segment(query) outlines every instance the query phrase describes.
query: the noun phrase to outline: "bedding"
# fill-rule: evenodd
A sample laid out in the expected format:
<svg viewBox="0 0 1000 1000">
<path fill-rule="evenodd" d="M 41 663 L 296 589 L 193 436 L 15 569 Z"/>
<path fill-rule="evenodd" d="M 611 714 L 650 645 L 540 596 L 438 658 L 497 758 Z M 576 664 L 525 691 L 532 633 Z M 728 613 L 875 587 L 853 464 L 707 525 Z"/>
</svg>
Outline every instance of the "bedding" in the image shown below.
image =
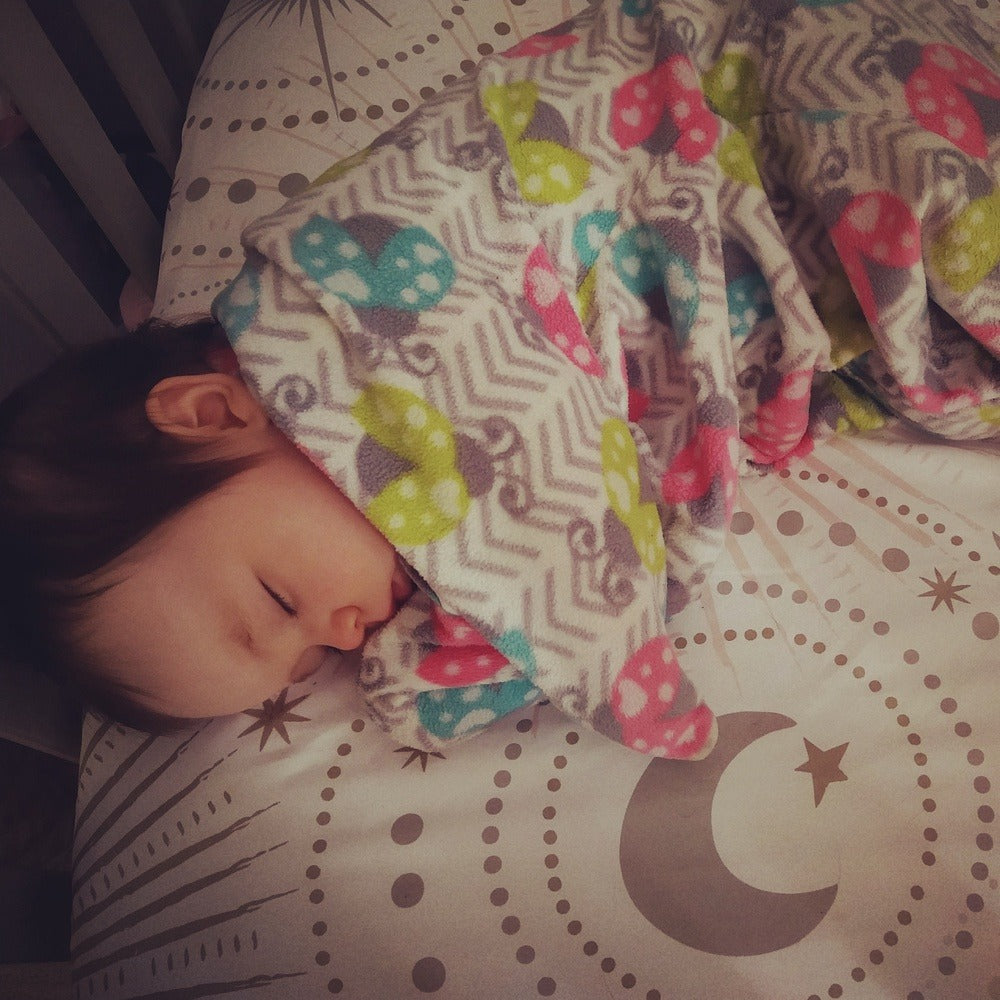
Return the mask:
<svg viewBox="0 0 1000 1000">
<path fill-rule="evenodd" d="M 718 717 L 718 745 L 704 761 L 653 760 L 616 745 L 548 701 L 514 711 L 472 739 L 453 745 L 392 742 L 373 722 L 355 679 L 364 664 L 331 656 L 324 671 L 242 714 L 175 737 L 150 738 L 89 716 L 82 750 L 74 872 L 73 957 L 76 996 L 228 995 L 399 997 L 813 997 L 987 998 L 1000 995 L 996 852 L 998 598 L 1000 594 L 996 445 L 980 439 L 952 445 L 859 402 L 851 387 L 885 385 L 882 369 L 853 364 L 845 390 L 813 409 L 813 429 L 886 422 L 877 435 L 832 434 L 768 475 L 741 479 L 718 556 L 695 599 L 675 611 L 669 625 L 676 660 Z M 865 59 L 826 62 L 827 84 L 845 91 L 888 82 L 887 54 L 902 38 L 891 30 L 867 51 L 884 14 L 851 4 L 803 4 L 798 14 L 849 24 Z M 997 173 L 994 152 L 943 156 L 949 201 L 935 185 L 918 207 L 934 224 L 959 217 L 980 194 L 968 164 Z M 846 310 L 842 283 L 810 290 L 848 355 L 865 302 Z M 978 351 L 971 312 L 996 286 L 996 267 L 980 276 L 986 290 L 948 300 L 965 327 L 947 329 L 960 359 Z M 946 31 L 967 46 L 991 30 L 973 6 L 943 5 Z M 984 401 L 953 396 L 940 409 L 969 430 L 990 423 Z M 197 214 L 214 226 L 197 201 L 176 200 L 165 247 Z M 766 128 L 726 118 L 719 127 L 752 145 L 773 139 Z M 929 267 L 905 266 L 910 296 L 945 278 Z M 179 317 L 191 302 L 173 297 L 168 249 L 160 312 Z M 336 145 L 311 176 L 368 144 Z M 860 267 L 879 301 L 877 271 L 863 253 Z M 579 262 L 560 270 L 576 299 Z M 908 34 L 921 29 L 902 7 L 892 11 Z M 192 116 L 218 92 L 208 87 L 193 97 Z M 755 309 L 754 322 L 780 326 L 780 303 L 773 316 Z M 202 167 L 186 149 L 178 177 Z M 949 367 L 933 349 L 924 356 L 936 374 Z M 915 400 L 899 393 L 882 398 L 899 410 Z M 492 8 L 458 6 L 490 23 Z M 793 212 L 783 232 L 805 231 Z M 381 52 L 400 44 L 387 31 Z M 508 39 L 523 48 L 531 31 Z M 751 302 L 760 282 L 744 282 Z M 810 125 L 837 129 L 840 119 Z"/>
<path fill-rule="evenodd" d="M 745 482 L 724 551 L 699 599 L 671 621 L 680 662 L 720 717 L 720 744 L 704 762 L 650 760 L 574 723 L 551 705 L 522 709 L 474 738 L 438 752 L 392 744 L 368 716 L 349 664 L 334 666 L 236 718 L 215 721 L 191 734 L 153 738 L 89 717 L 84 735 L 76 841 L 73 958 L 76 997 L 189 996 L 527 998 L 682 1000 L 818 998 L 990 1000 L 1000 988 L 997 828 L 1000 740 L 996 723 L 1000 625 L 1000 522 L 995 453 L 898 432 L 887 438 L 829 438 L 790 470 Z"/>
<path fill-rule="evenodd" d="M 951 43 L 945 16 L 930 16 L 886 44 L 887 78 L 874 120 L 869 91 L 819 97 L 816 53 L 837 48 L 848 63 L 862 46 L 853 24 L 781 0 L 769 15 L 734 4 L 620 3 L 615 0 L 481 62 L 478 69 L 243 234 L 248 262 L 214 308 L 271 416 L 397 548 L 435 601 L 414 601 L 368 644 L 360 678 L 377 717 L 399 741 L 428 747 L 478 729 L 540 694 L 614 740 L 661 757 L 702 757 L 715 739 L 711 715 L 683 677 L 662 622 L 694 597 L 729 525 L 737 484 L 739 440 L 750 466 L 781 464 L 811 448 L 816 425 L 880 421 L 874 407 L 829 373 L 838 358 L 891 409 L 951 437 L 996 437 L 1000 431 L 1000 335 L 992 209 L 997 196 L 986 133 L 1000 123 L 1000 80 L 986 45 L 966 43 L 986 64 Z M 983 104 L 967 107 L 960 137 L 923 108 L 926 96 L 959 79 Z M 960 165 L 946 217 L 931 169 L 908 165 L 917 152 Z M 844 303 L 861 305 L 850 332 L 811 302 L 840 282 Z"/>
</svg>

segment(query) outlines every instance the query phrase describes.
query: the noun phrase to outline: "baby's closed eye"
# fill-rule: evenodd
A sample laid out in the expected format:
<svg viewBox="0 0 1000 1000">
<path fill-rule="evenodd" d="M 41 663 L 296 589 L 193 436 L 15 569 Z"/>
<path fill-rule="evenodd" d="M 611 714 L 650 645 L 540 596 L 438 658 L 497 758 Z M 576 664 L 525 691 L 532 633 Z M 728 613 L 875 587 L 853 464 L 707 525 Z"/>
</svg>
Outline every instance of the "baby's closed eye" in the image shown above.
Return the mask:
<svg viewBox="0 0 1000 1000">
<path fill-rule="evenodd" d="M 264 581 L 260 580 L 261 585 L 264 590 L 278 607 L 288 616 L 293 617 L 297 616 L 297 611 L 291 600 Z"/>
</svg>

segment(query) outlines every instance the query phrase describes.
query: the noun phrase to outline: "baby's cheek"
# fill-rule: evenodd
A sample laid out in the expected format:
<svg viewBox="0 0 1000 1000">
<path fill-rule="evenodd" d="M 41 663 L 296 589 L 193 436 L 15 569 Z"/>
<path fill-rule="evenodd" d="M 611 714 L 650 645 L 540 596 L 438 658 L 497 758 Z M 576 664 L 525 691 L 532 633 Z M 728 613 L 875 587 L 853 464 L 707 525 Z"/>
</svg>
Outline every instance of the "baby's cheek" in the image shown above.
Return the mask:
<svg viewBox="0 0 1000 1000">
<path fill-rule="evenodd" d="M 308 647 L 296 663 L 288 679 L 290 683 L 297 683 L 306 679 L 316 672 L 322 665 L 328 652 L 327 647 L 319 646 Z"/>
</svg>

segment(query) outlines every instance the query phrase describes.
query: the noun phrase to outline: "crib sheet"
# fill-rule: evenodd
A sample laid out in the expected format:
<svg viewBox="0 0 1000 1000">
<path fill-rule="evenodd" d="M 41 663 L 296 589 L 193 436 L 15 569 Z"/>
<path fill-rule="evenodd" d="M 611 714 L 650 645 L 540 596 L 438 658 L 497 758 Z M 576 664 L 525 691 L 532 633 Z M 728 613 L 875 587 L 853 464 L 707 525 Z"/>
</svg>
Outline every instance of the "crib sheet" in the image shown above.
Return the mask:
<svg viewBox="0 0 1000 1000">
<path fill-rule="evenodd" d="M 673 621 L 682 664 L 720 713 L 720 747 L 695 764 L 645 759 L 575 726 L 548 705 L 524 711 L 444 755 L 393 745 L 367 719 L 345 664 L 334 665 L 259 707 L 186 735 L 155 739 L 88 719 L 81 768 L 75 867 L 73 955 L 76 997 L 202 996 L 520 998 L 857 998 L 985 1000 L 1000 991 L 997 837 L 1000 542 L 995 452 L 982 445 L 952 446 L 898 432 L 890 438 L 836 438 L 787 471 L 745 482 L 730 541 L 700 601 Z"/>
<path fill-rule="evenodd" d="M 84 727 L 75 843 L 72 957 L 76 999 L 216 996 L 398 998 L 562 998 L 974 1000 L 1000 999 L 1000 868 L 996 850 L 1000 744 L 1000 506 L 995 445 L 949 445 L 897 426 L 870 437 L 835 437 L 780 473 L 744 480 L 727 546 L 701 597 L 671 622 L 682 666 L 720 717 L 720 747 L 702 763 L 652 762 L 575 726 L 548 704 L 526 710 L 443 754 L 393 745 L 366 716 L 346 661 L 331 660 L 319 674 L 244 713 L 178 736 L 152 738 L 89 716 Z M 489 49 L 507 47 L 581 9 L 583 1 L 317 4 L 301 19 L 297 6 L 233 2 L 211 48 L 191 102 L 164 245 L 156 312 L 169 319 L 202 313 L 240 265 L 239 232 L 336 160 L 357 150 Z M 971 25 L 982 9 L 973 0 L 953 6 L 955 21 Z"/>
</svg>

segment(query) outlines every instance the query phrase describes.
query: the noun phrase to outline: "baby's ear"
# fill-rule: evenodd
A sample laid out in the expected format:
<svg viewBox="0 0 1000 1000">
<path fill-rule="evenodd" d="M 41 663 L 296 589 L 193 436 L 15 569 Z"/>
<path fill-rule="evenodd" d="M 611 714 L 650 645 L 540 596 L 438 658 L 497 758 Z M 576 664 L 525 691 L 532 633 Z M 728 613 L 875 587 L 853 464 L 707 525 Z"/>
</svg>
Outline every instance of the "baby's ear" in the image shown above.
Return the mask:
<svg viewBox="0 0 1000 1000">
<path fill-rule="evenodd" d="M 175 437 L 194 442 L 209 442 L 237 436 L 243 431 L 257 432 L 267 426 L 268 421 L 265 413 L 240 378 L 234 375 L 214 372 L 201 374 L 168 377 L 155 385 L 148 394 L 145 407 L 148 419 L 158 429 Z"/>
</svg>

